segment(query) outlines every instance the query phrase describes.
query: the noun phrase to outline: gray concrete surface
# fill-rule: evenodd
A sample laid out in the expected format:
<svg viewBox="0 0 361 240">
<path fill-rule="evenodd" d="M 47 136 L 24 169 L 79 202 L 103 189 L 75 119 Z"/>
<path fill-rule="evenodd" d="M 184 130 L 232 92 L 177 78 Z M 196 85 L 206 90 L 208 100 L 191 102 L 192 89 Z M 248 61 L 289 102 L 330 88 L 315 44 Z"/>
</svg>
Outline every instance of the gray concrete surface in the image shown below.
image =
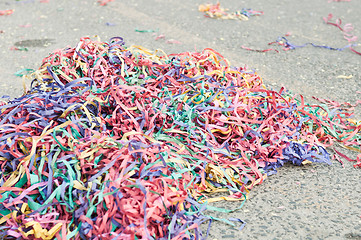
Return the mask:
<svg viewBox="0 0 361 240">
<path fill-rule="evenodd" d="M 361 90 L 360 56 L 348 50 L 340 51 L 333 51 L 309 46 L 292 51 L 269 52 L 265 53 L 252 52 L 241 49 L 242 45 L 256 49 L 270 48 L 266 45 L 288 32 L 293 33 L 288 39 L 295 44 L 302 44 L 306 42 L 337 47 L 344 47 L 348 43 L 337 28 L 324 23 L 322 19 L 330 13 L 355 27 L 353 34 L 361 37 L 361 0 L 353 0 L 346 2 L 328 2 L 328 0 L 288 0 L 268 1 L 222 0 L 221 5 L 234 11 L 246 8 L 264 11 L 264 15 L 251 18 L 247 21 L 227 20 L 217 20 L 206 18 L 198 10 L 199 4 L 208 2 L 201 0 L 184 0 L 180 1 L 162 0 L 115 0 L 106 6 L 99 6 L 96 0 L 51 0 L 47 3 L 39 0 L 0 0 L 0 10 L 11 9 L 16 10 L 12 15 L 0 17 L 0 96 L 5 94 L 15 98 L 22 93 L 22 79 L 13 74 L 23 68 L 39 68 L 42 59 L 55 49 L 74 46 L 81 37 L 97 35 L 103 41 L 115 36 L 124 37 L 127 45 L 136 44 L 153 50 L 159 48 L 168 53 L 199 50 L 208 47 L 214 48 L 230 60 L 232 65 L 239 66 L 247 65 L 259 73 L 268 87 L 277 89 L 283 86 L 295 93 L 303 94 L 309 101 L 314 96 L 341 101 L 355 102 L 361 97 L 356 92 Z M 361 239 L 361 169 L 355 169 L 347 162 L 344 169 L 336 161 L 332 166 L 313 164 L 300 167 L 286 166 L 280 169 L 277 175 L 271 176 L 261 185 L 253 189 L 248 200 L 242 209 L 230 214 L 213 213 L 222 218 L 236 217 L 246 221 L 246 227 L 241 231 L 220 222 L 214 223 L 208 239 Z M 155 40 L 153 34 L 136 32 L 135 28 L 142 29 L 158 29 L 157 33 L 165 35 L 165 40 Z M 230 208 L 236 208 L 238 203 L 222 202 L 214 205 Z M 12 46 L 26 46 L 28 51 L 11 50 Z M 169 44 L 165 41 L 171 39 L 179 41 L 183 44 Z M 355 156 L 353 152 L 343 151 L 350 156 Z M 341 74 L 352 78 L 338 78 Z M 355 47 L 361 51 L 361 45 Z"/>
</svg>

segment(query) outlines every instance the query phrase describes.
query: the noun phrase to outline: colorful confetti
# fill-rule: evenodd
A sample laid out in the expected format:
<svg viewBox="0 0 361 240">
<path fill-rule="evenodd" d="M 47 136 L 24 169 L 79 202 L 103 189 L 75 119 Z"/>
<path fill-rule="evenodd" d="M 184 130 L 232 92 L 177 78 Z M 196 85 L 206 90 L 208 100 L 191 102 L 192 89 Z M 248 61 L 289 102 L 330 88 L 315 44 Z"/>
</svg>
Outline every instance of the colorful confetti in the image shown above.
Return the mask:
<svg viewBox="0 0 361 240">
<path fill-rule="evenodd" d="M 146 33 L 157 32 L 160 30 L 156 29 L 157 30 L 149 29 L 135 29 L 135 32 Z"/>
<path fill-rule="evenodd" d="M 154 40 L 156 40 L 156 41 L 161 39 L 165 39 L 165 35 L 163 34 L 159 34 L 161 35 L 152 35 L 155 36 Z"/>
<path fill-rule="evenodd" d="M 272 48 L 268 49 L 263 49 L 261 50 L 257 49 L 253 49 L 243 46 L 241 46 L 241 48 L 249 51 L 261 52 L 265 52 L 274 51 L 278 53 L 280 52 L 277 50 Z"/>
<path fill-rule="evenodd" d="M 32 81 L 31 88 L 21 97 L 0 103 L 0 178 L 0 238 L 8 239 L 203 239 L 209 234 L 201 231 L 199 227 L 202 223 L 219 219 L 205 214 L 205 210 L 227 212 L 236 211 L 212 207 L 209 203 L 221 200 L 241 200 L 243 205 L 249 191 L 287 161 L 299 165 L 306 161 L 331 164 L 331 159 L 325 148 L 338 142 L 360 153 L 360 123 L 350 118 L 352 114 L 351 108 L 338 108 L 335 102 L 325 102 L 319 105 L 308 105 L 285 90 L 274 91 L 266 88 L 257 73 L 240 67 L 231 67 L 227 59 L 213 49 L 205 49 L 201 52 L 187 52 L 167 55 L 158 51 L 152 52 L 140 46 L 126 47 L 122 38 L 116 37 L 107 42 L 93 41 L 88 38 L 82 38 L 76 47 L 57 50 L 44 59 L 40 68 L 28 76 Z M 241 229 L 247 224 L 239 219 L 232 218 L 222 220 Z M 221 197 L 211 198 L 208 193 L 224 193 Z M 361 167 L 360 155 L 356 160 L 355 167 Z"/>
<path fill-rule="evenodd" d="M 28 51 L 28 48 L 24 47 L 17 47 L 14 46 L 10 47 L 10 50 L 24 51 Z"/>
<path fill-rule="evenodd" d="M 227 9 L 220 7 L 220 3 L 218 1 L 217 4 L 201 4 L 198 9 L 200 12 L 204 12 L 206 17 L 218 19 L 232 19 L 247 20 L 252 16 L 263 15 L 263 11 L 255 11 L 251 9 L 248 9 L 244 8 L 240 11 L 237 11 L 233 13 L 228 13 L 228 9 Z"/>
<path fill-rule="evenodd" d="M 345 24 L 342 28 L 342 22 L 339 18 L 333 23 L 330 21 L 333 17 L 334 16 L 330 13 L 328 16 L 323 18 L 326 24 L 332 25 L 340 29 L 343 34 L 345 39 L 350 43 L 355 42 L 357 41 L 358 37 L 353 35 L 351 32 L 354 29 L 352 24 L 348 23 L 349 24 Z M 351 51 L 359 55 L 361 55 L 361 52 L 357 51 L 353 48 L 355 44 L 353 44 L 349 47 Z"/>
<path fill-rule="evenodd" d="M 181 44 L 183 43 L 179 41 L 174 39 L 170 39 L 166 41 L 166 43 L 171 44 Z"/>
<path fill-rule="evenodd" d="M 109 2 L 113 2 L 115 0 L 98 0 L 99 5 L 102 6 L 106 6 Z"/>
<path fill-rule="evenodd" d="M 0 10 L 0 16 L 5 16 L 10 15 L 14 13 L 14 9 L 10 9 L 8 10 Z"/>
<path fill-rule="evenodd" d="M 330 50 L 342 51 L 351 47 L 351 45 L 348 45 L 342 48 L 330 47 L 330 46 L 314 44 L 315 43 L 305 43 L 301 45 L 296 45 L 291 43 L 287 38 L 283 36 L 284 37 L 280 37 L 274 42 L 269 43 L 269 45 L 276 44 L 282 46 L 284 51 L 292 50 L 305 47 L 309 45 L 314 47 L 327 49 Z"/>
<path fill-rule="evenodd" d="M 108 26 L 116 26 L 117 24 L 109 22 L 106 22 L 105 25 Z"/>
<path fill-rule="evenodd" d="M 33 26 L 30 24 L 25 24 L 23 25 L 19 25 L 19 27 L 28 28 Z"/>
<path fill-rule="evenodd" d="M 13 74 L 20 77 L 22 77 L 29 74 L 34 72 L 34 70 L 32 69 L 24 68 L 20 70 Z"/>
<path fill-rule="evenodd" d="M 340 29 L 343 33 L 344 34 L 344 38 L 349 42 L 349 44 L 341 48 L 326 46 L 328 45 L 321 45 L 313 43 L 308 42 L 301 45 L 296 45 L 290 42 L 286 37 L 291 35 L 292 34 L 288 33 L 283 36 L 279 37 L 276 41 L 268 43 L 268 45 L 273 45 L 275 44 L 283 47 L 282 50 L 287 51 L 305 47 L 309 45 L 314 47 L 327 49 L 330 50 L 342 51 L 346 49 L 350 49 L 353 52 L 361 56 L 361 52 L 355 50 L 354 47 L 358 45 L 353 42 L 357 42 L 358 37 L 350 33 L 354 28 L 353 28 L 352 24 L 346 24 L 342 27 L 342 23 L 341 19 L 336 19 L 335 23 L 330 22 L 333 16 L 332 14 L 329 14 L 327 18 L 323 18 L 326 24 L 329 24 L 335 26 Z M 258 50 L 243 46 L 241 46 L 241 48 L 249 51 L 262 52 L 275 51 L 279 53 L 279 51 L 273 48 Z"/>
<path fill-rule="evenodd" d="M 328 3 L 335 2 L 349 2 L 352 0 L 329 0 Z"/>
</svg>

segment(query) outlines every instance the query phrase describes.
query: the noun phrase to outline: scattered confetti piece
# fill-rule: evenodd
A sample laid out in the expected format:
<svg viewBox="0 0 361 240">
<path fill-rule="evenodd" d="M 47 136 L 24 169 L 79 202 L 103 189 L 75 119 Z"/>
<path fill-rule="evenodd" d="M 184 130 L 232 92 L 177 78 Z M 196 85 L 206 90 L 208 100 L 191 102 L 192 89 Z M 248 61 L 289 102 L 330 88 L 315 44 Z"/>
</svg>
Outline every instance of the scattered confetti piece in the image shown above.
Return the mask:
<svg viewBox="0 0 361 240">
<path fill-rule="evenodd" d="M 243 46 L 241 46 L 241 48 L 246 50 L 258 52 L 263 52 L 274 51 L 278 53 L 279 53 L 279 51 L 275 49 L 272 48 L 268 49 L 261 50 L 253 49 Z"/>
<path fill-rule="evenodd" d="M 323 18 L 326 24 L 332 25 L 335 26 L 340 29 L 343 34 L 345 39 L 350 43 L 357 41 L 358 37 L 353 35 L 351 32 L 353 30 L 353 26 L 350 23 L 346 24 L 342 27 L 342 23 L 341 19 L 338 18 L 334 23 L 330 21 L 333 17 L 334 16 L 330 13 L 328 16 Z M 361 55 L 361 52 L 355 50 L 353 47 L 356 44 L 353 44 L 349 47 L 351 51 L 359 55 Z"/>
<path fill-rule="evenodd" d="M 213 207 L 208 203 L 221 200 L 239 200 L 241 209 L 249 191 L 287 162 L 299 165 L 306 161 L 331 164 L 330 154 L 324 148 L 338 142 L 356 151 L 361 151 L 361 125 L 350 119 L 351 109 L 330 109 L 327 101 L 321 105 L 310 105 L 292 95 L 283 88 L 278 91 L 268 90 L 256 73 L 240 67 L 233 67 L 220 53 L 208 48 L 200 52 L 187 52 L 168 55 L 150 51 L 140 46 L 126 47 L 122 38 L 116 37 L 107 42 L 93 41 L 88 38 L 82 38 L 76 47 L 57 50 L 44 59 L 39 69 L 34 71 L 28 69 L 20 70 L 18 74 L 31 73 L 24 78 L 32 79 L 31 88 L 22 97 L 0 102 L 0 204 L 0 238 L 75 239 L 199 239 L 207 237 L 212 220 L 219 220 L 235 226 L 234 222 L 242 223 L 240 230 L 246 223 L 239 219 L 218 219 L 204 214 L 204 210 L 228 212 L 235 211 Z M 203 222 L 210 222 L 206 234 L 199 227 Z M 211 198 L 208 193 L 217 193 L 227 193 L 223 197 Z M 361 160 L 357 156 L 356 162 L 355 167 L 361 167 Z"/>
<path fill-rule="evenodd" d="M 22 69 L 18 71 L 15 73 L 13 74 L 20 77 L 22 77 L 29 74 L 34 72 L 34 70 L 32 69 L 31 69 L 26 68 Z"/>
<path fill-rule="evenodd" d="M 358 45 L 354 43 L 358 38 L 350 33 L 353 29 L 353 28 L 352 24 L 345 24 L 342 28 L 341 23 L 342 23 L 341 19 L 337 19 L 335 23 L 330 22 L 333 16 L 332 14 L 329 14 L 327 18 L 323 18 L 326 24 L 329 24 L 335 26 L 340 29 L 343 33 L 346 40 L 348 40 L 349 44 L 341 48 L 326 46 L 328 45 L 321 45 L 313 43 L 308 42 L 301 45 L 296 45 L 290 42 L 286 37 L 291 35 L 290 31 L 285 35 L 281 37 L 279 37 L 276 41 L 268 43 L 268 45 L 273 45 L 275 44 L 283 47 L 282 49 L 285 51 L 292 50 L 305 47 L 309 45 L 318 48 L 322 48 L 330 50 L 341 51 L 346 50 L 344 49 L 349 49 L 353 52 L 361 56 L 361 52 L 355 50 L 354 47 Z M 279 52 L 278 50 L 271 48 L 272 49 L 257 50 L 253 49 L 243 46 L 240 47 L 242 48 L 251 51 L 259 52 L 263 52 L 274 51 Z"/>
<path fill-rule="evenodd" d="M 239 227 L 239 231 L 243 231 L 242 230 L 246 225 L 247 223 L 244 221 L 240 219 L 236 218 L 232 218 L 228 219 L 231 221 L 235 221 L 241 223 L 241 226 Z"/>
<path fill-rule="evenodd" d="M 173 39 L 170 39 L 166 41 L 166 43 L 171 44 L 183 44 L 181 42 Z"/>
<path fill-rule="evenodd" d="M 341 51 L 342 51 L 351 47 L 351 45 L 348 45 L 342 48 L 330 47 L 330 46 L 314 44 L 315 43 L 305 43 L 301 45 L 297 45 L 293 44 L 285 37 L 280 37 L 274 42 L 269 43 L 269 45 L 276 44 L 282 46 L 284 51 L 293 50 L 298 48 L 302 48 L 307 46 L 310 45 L 317 48 L 322 48 L 330 50 Z"/>
<path fill-rule="evenodd" d="M 106 22 L 105 25 L 110 26 L 116 26 L 116 24 L 114 23 Z"/>
<path fill-rule="evenodd" d="M 155 39 L 156 41 L 160 39 L 165 39 L 165 35 L 163 34 L 161 34 L 155 37 Z"/>
<path fill-rule="evenodd" d="M 9 49 L 11 50 L 24 51 L 28 51 L 28 48 L 24 47 L 16 47 L 14 46 Z"/>
<path fill-rule="evenodd" d="M 12 9 L 8 10 L 0 10 L 0 16 L 5 16 L 10 15 L 14 13 L 14 10 Z"/>
<path fill-rule="evenodd" d="M 158 28 L 157 30 L 149 29 L 145 29 L 139 30 L 141 29 L 135 29 L 135 32 L 146 33 L 154 32 L 158 32 Z"/>
<path fill-rule="evenodd" d="M 220 3 L 215 4 L 201 4 L 198 9 L 200 12 L 204 12 L 206 17 L 218 19 L 232 19 L 247 20 L 252 16 L 263 15 L 263 11 L 255 11 L 251 9 L 248 9 L 244 8 L 240 11 L 236 11 L 235 13 L 228 13 L 228 9 L 227 9 L 220 7 Z"/>
<path fill-rule="evenodd" d="M 335 154 L 332 156 L 332 160 L 336 160 L 337 161 L 341 164 L 342 168 L 345 168 L 343 161 L 341 160 L 337 154 Z"/>
<path fill-rule="evenodd" d="M 171 44 L 182 44 L 182 42 L 172 39 L 169 39 L 165 41 L 166 43 Z M 158 35 L 158 36 L 154 33 L 155 38 L 153 38 L 157 41 L 161 39 L 165 40 L 165 38 L 166 38 L 164 34 L 162 34 Z"/>
<path fill-rule="evenodd" d="M 28 28 L 33 26 L 30 24 L 26 24 L 24 25 L 19 25 L 19 27 Z"/>
<path fill-rule="evenodd" d="M 341 79 L 339 78 L 346 79 L 350 79 L 354 76 L 350 75 L 346 76 L 344 75 L 340 75 L 335 78 Z"/>
<path fill-rule="evenodd" d="M 329 0 L 328 3 L 335 2 L 349 2 L 352 0 Z"/>
<path fill-rule="evenodd" d="M 109 2 L 113 2 L 115 0 L 98 0 L 98 2 L 100 5 L 101 6 L 106 6 Z"/>
</svg>

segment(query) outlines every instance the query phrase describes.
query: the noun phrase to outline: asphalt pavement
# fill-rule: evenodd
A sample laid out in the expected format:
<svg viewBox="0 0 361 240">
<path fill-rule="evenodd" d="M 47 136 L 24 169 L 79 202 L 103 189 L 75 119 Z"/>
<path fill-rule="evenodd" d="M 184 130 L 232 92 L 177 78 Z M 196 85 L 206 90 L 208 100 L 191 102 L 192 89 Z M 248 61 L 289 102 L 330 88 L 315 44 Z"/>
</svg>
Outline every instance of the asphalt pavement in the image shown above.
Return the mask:
<svg viewBox="0 0 361 240">
<path fill-rule="evenodd" d="M 152 50 L 161 49 L 170 54 L 188 51 L 197 51 L 207 48 L 213 48 L 219 52 L 235 66 L 247 65 L 249 69 L 254 69 L 263 79 L 268 88 L 278 89 L 283 86 L 295 94 L 302 94 L 309 101 L 313 101 L 312 96 L 353 103 L 360 99 L 361 83 L 361 56 L 347 48 L 342 51 L 308 45 L 304 47 L 286 51 L 276 44 L 268 44 L 287 34 L 287 40 L 297 46 L 306 43 L 337 48 L 343 48 L 349 44 L 339 28 L 325 23 L 323 18 L 332 13 L 334 17 L 342 19 L 342 25 L 349 23 L 353 25 L 352 36 L 361 36 L 361 0 L 344 1 L 312 0 L 245 1 L 239 0 L 223 0 L 219 3 L 231 12 L 246 8 L 264 12 L 263 15 L 250 17 L 248 21 L 232 20 L 220 20 L 207 18 L 198 10 L 198 6 L 208 1 L 192 0 L 173 1 L 169 0 L 115 0 L 102 7 L 97 0 L 0 0 L 0 10 L 15 10 L 11 15 L 0 15 L 0 95 L 19 96 L 23 93 L 23 79 L 14 74 L 23 69 L 35 69 L 39 67 L 42 59 L 54 50 L 68 46 L 75 47 L 81 37 L 92 37 L 105 41 L 117 36 L 123 37 L 127 45 L 140 45 Z M 297 167 L 289 165 L 283 167 L 259 186 L 254 188 L 243 208 L 230 214 L 212 213 L 216 216 L 225 218 L 234 217 L 244 220 L 247 224 L 241 231 L 221 222 L 214 222 L 208 239 L 361 239 L 361 169 L 355 169 L 346 160 L 344 169 L 337 161 L 331 165 L 313 164 Z M 239 202 L 220 202 L 213 205 L 234 209 L 238 206 Z M 343 149 L 339 146 L 339 150 L 351 157 L 355 157 L 355 153 Z M 354 49 L 361 52 L 361 40 L 354 42 Z M 275 49 L 267 52 L 247 51 L 242 46 L 256 50 Z M 360 110 L 358 106 L 355 118 L 360 119 Z M 26 81 L 24 85 L 29 86 L 30 81 Z M 165 37 L 156 40 L 161 34 Z"/>
</svg>

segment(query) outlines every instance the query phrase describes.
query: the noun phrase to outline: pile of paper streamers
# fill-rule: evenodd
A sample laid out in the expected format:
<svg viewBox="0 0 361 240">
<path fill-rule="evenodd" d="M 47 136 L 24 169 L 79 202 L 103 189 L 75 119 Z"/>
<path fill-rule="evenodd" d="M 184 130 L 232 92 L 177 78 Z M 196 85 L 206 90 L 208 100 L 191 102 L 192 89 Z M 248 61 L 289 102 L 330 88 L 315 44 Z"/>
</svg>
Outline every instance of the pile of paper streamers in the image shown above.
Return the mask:
<svg viewBox="0 0 361 240">
<path fill-rule="evenodd" d="M 228 12 L 228 9 L 221 7 L 219 2 L 215 3 L 217 4 L 203 4 L 199 5 L 199 11 L 204 13 L 206 17 L 218 19 L 229 19 L 248 20 L 250 16 L 254 16 L 263 15 L 263 11 L 255 11 L 251 9 L 243 8 L 242 10 L 231 13 Z"/>
<path fill-rule="evenodd" d="M 40 68 L 29 76 L 33 80 L 30 88 L 23 96 L 10 100 L 3 99 L 0 104 L 0 195 L 0 239 L 201 239 L 209 235 L 199 228 L 202 223 L 218 219 L 207 215 L 211 210 L 232 211 L 213 207 L 208 203 L 221 200 L 245 200 L 248 191 L 286 162 L 297 164 L 308 162 L 330 163 L 330 156 L 324 148 L 338 141 L 349 148 L 360 152 L 360 123 L 349 118 L 351 105 L 324 104 L 313 106 L 305 104 L 302 97 L 298 100 L 284 89 L 277 91 L 267 89 L 258 74 L 241 67 L 232 67 L 224 57 L 212 49 L 205 49 L 201 52 L 188 52 L 167 55 L 159 50 L 152 52 L 139 46 L 126 47 L 122 38 L 118 37 L 106 42 L 94 41 L 88 38 L 82 38 L 76 47 L 57 50 L 44 59 Z M 224 193 L 221 197 L 211 197 L 211 193 Z M 355 165 L 361 167 L 360 157 Z M 224 220 L 231 224 L 236 219 Z"/>
</svg>

